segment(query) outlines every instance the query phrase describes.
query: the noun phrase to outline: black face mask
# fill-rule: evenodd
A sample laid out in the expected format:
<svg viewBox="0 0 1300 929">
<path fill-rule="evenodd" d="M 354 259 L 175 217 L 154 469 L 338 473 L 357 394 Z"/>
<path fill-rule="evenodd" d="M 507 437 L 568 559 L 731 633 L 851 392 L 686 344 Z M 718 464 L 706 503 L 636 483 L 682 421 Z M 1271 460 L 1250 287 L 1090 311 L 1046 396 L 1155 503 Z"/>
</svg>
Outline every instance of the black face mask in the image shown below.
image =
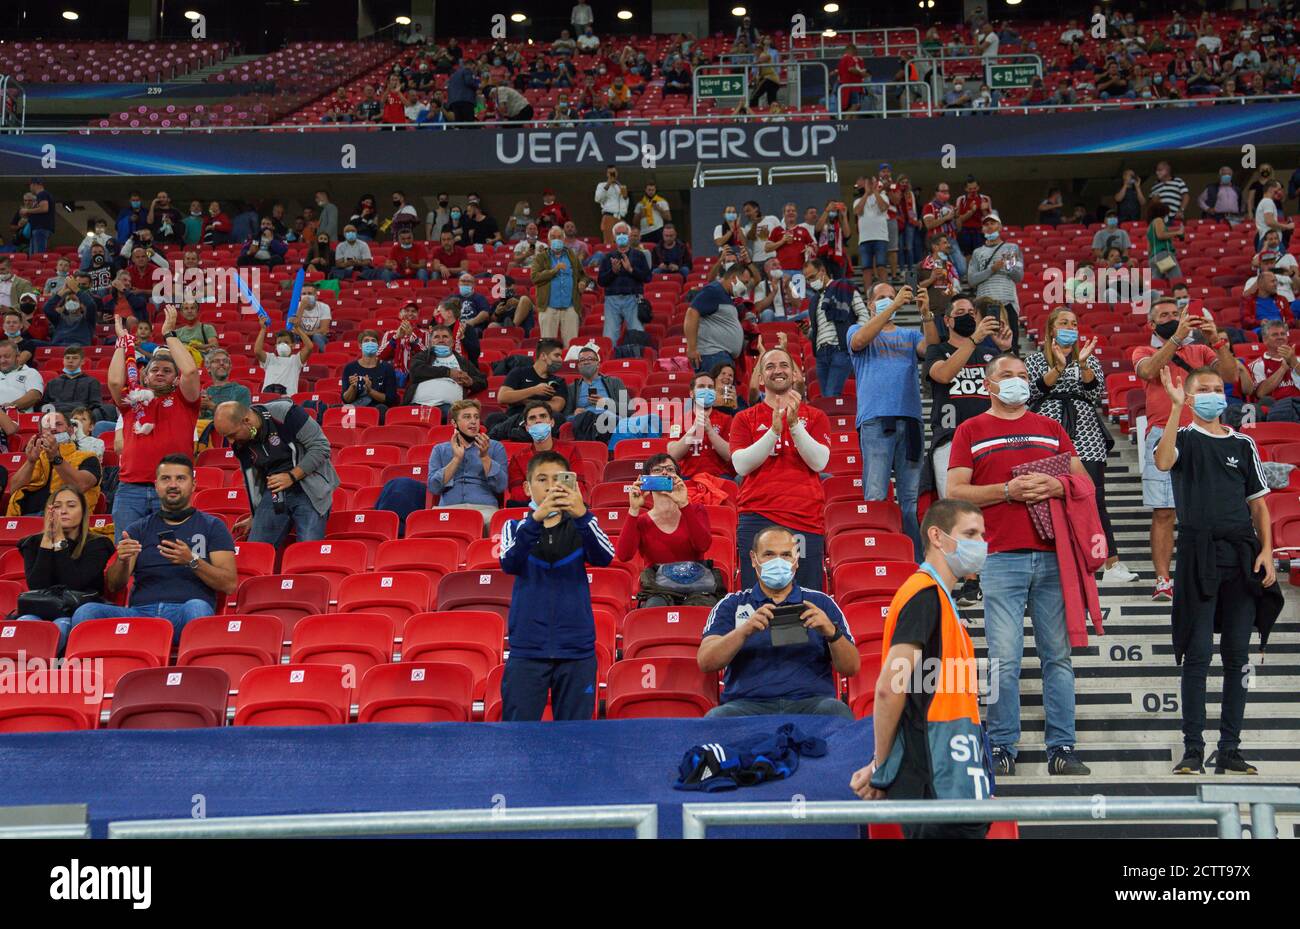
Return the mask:
<svg viewBox="0 0 1300 929">
<path fill-rule="evenodd" d="M 161 513 L 166 520 L 176 523 L 183 522 L 191 518 L 196 511 L 193 507 L 187 506 L 186 508 L 177 510 L 169 510 L 164 505 L 161 509 Z"/>
<path fill-rule="evenodd" d="M 853 191 L 855 198 L 859 198 L 864 195 L 866 189 L 860 186 L 854 186 Z"/>
<path fill-rule="evenodd" d="M 965 314 L 954 318 L 951 328 L 953 332 L 962 337 L 967 338 L 971 337 L 976 330 L 978 323 L 974 315 L 969 314 Z"/>
<path fill-rule="evenodd" d="M 1155 326 L 1155 333 L 1163 340 L 1168 340 L 1175 334 L 1179 325 L 1179 320 L 1170 320 Z"/>
</svg>

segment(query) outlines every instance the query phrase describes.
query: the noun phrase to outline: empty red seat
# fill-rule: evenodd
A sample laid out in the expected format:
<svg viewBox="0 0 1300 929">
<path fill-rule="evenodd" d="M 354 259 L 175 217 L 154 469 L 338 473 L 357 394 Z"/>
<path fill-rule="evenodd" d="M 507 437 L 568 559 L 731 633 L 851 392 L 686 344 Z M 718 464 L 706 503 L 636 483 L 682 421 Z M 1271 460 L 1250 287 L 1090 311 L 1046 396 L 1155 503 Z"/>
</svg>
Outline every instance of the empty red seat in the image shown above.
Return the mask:
<svg viewBox="0 0 1300 929">
<path fill-rule="evenodd" d="M 140 668 L 162 667 L 168 663 L 174 632 L 171 622 L 160 617 L 126 617 L 87 620 L 74 626 L 69 634 L 64 657 L 70 661 L 74 658 L 84 662 L 96 662 L 95 667 L 100 668 L 100 679 L 106 694 L 111 694 L 118 679 L 126 672 Z"/>
<path fill-rule="evenodd" d="M 296 664 L 327 664 L 348 668 L 352 671 L 347 681 L 349 686 L 355 688 L 364 672 L 374 665 L 391 662 L 397 626 L 386 613 L 375 611 L 366 613 L 321 614 L 305 617 L 294 631 L 290 661 Z"/>
<path fill-rule="evenodd" d="M 898 533 L 902 531 L 901 511 L 897 503 L 890 501 L 859 501 L 839 501 L 825 505 L 824 514 L 827 538 L 833 537 L 841 531 L 864 529 L 878 529 Z"/>
<path fill-rule="evenodd" d="M 255 668 L 247 672 L 240 681 L 234 726 L 299 726 L 346 723 L 350 713 L 350 689 L 345 683 L 345 668 L 324 664 L 291 664 Z"/>
<path fill-rule="evenodd" d="M 471 718 L 474 683 L 474 673 L 463 664 L 421 661 L 383 664 L 372 667 L 363 675 L 358 697 L 358 722 L 468 722 Z"/>
<path fill-rule="evenodd" d="M 374 571 L 379 572 L 411 572 L 423 575 L 430 581 L 430 591 L 435 590 L 442 577 L 460 567 L 460 543 L 454 539 L 424 538 L 415 539 L 407 538 L 382 543 L 377 551 Z"/>
<path fill-rule="evenodd" d="M 281 575 L 252 577 L 240 586 L 237 596 L 240 613 L 276 616 L 281 620 L 286 638 L 291 640 L 296 623 L 305 616 L 328 611 L 331 584 L 326 578 L 310 574 Z"/>
<path fill-rule="evenodd" d="M 891 561 L 887 562 L 852 562 L 841 565 L 833 571 L 832 578 L 834 595 L 837 603 L 842 609 L 859 600 L 883 597 L 892 597 L 902 583 L 918 569 L 912 562 Z"/>
<path fill-rule="evenodd" d="M 403 662 L 416 661 L 454 662 L 466 666 L 473 674 L 475 699 L 483 699 L 486 679 L 491 670 L 502 662 L 505 621 L 498 613 L 489 611 L 457 610 L 425 612 L 410 617 L 403 628 L 401 652 Z"/>
<path fill-rule="evenodd" d="M 900 533 L 857 529 L 843 532 L 829 540 L 827 554 L 832 570 L 840 565 L 856 561 L 902 561 L 911 562 L 915 556 L 914 545 L 910 538 Z"/>
<path fill-rule="evenodd" d="M 224 726 L 231 681 L 226 671 L 217 667 L 198 666 L 186 668 L 144 668 L 126 673 L 119 679 L 114 694 L 112 712 L 106 726 L 110 729 L 180 729 Z"/>
<path fill-rule="evenodd" d="M 244 487 L 241 485 L 195 491 L 192 500 L 192 505 L 195 509 L 216 515 L 233 515 L 242 517 L 250 515 L 251 511 L 248 496 Z"/>
<path fill-rule="evenodd" d="M 219 668 L 225 671 L 230 681 L 237 684 L 244 673 L 254 667 L 279 663 L 285 633 L 282 621 L 275 615 L 229 614 L 199 618 L 187 623 L 182 632 L 176 660 L 176 667 L 198 666 Z"/>
<path fill-rule="evenodd" d="M 367 568 L 372 567 L 380 543 L 398 538 L 399 526 L 399 518 L 396 512 L 380 510 L 354 510 L 330 514 L 327 523 L 326 537 L 331 540 L 338 539 L 352 539 L 362 541 L 367 547 Z"/>
<path fill-rule="evenodd" d="M 648 718 L 700 718 L 717 704 L 717 675 L 702 672 L 694 658 L 658 656 L 619 661 L 610 668 L 607 679 L 607 719 Z"/>
<path fill-rule="evenodd" d="M 875 691 L 880 674 L 882 663 L 881 643 L 876 640 L 859 642 L 859 650 L 861 661 L 859 673 L 848 679 L 848 700 L 855 717 L 859 719 L 871 716 L 873 711 Z"/>
<path fill-rule="evenodd" d="M 677 607 L 645 607 L 628 612 L 624 618 L 622 628 L 624 661 L 642 657 L 671 656 L 695 658 L 711 608 L 703 606 L 681 606 Z"/>
<path fill-rule="evenodd" d="M 339 586 L 338 613 L 371 612 L 388 615 L 398 627 L 412 615 L 430 609 L 434 586 L 428 577 L 422 573 L 377 571 L 373 573 L 354 574 L 344 579 Z"/>
<path fill-rule="evenodd" d="M 78 731 L 98 728 L 101 687 L 89 664 L 74 669 L 11 670 L 0 672 L 0 733 Z"/>
<path fill-rule="evenodd" d="M 455 571 L 443 577 L 437 588 L 436 611 L 486 609 L 497 613 L 504 619 L 508 619 L 514 581 L 514 576 L 499 570 Z"/>
<path fill-rule="evenodd" d="M 16 547 L 21 540 L 30 535 L 42 532 L 44 527 L 44 519 L 40 516 L 9 516 L 0 518 L 0 551 Z"/>
<path fill-rule="evenodd" d="M 858 599 L 842 611 L 856 642 L 862 643 L 871 640 L 880 641 L 883 637 L 884 624 L 892 601 L 892 597 Z"/>
<path fill-rule="evenodd" d="M 394 423 L 367 427 L 363 433 L 362 442 L 366 445 L 390 445 L 404 448 L 424 442 L 428 433 L 428 428 L 412 424 L 400 424 Z"/>
<path fill-rule="evenodd" d="M 470 544 L 464 559 L 464 570 L 476 570 L 485 569 L 490 570 L 499 569 L 500 539 L 478 539 Z"/>
<path fill-rule="evenodd" d="M 56 656 L 59 633 L 59 629 L 54 623 L 42 620 L 0 620 L 0 659 L 8 659 L 17 663 L 21 654 L 27 660 L 37 659 L 48 662 L 53 661 Z"/>
<path fill-rule="evenodd" d="M 344 578 L 364 570 L 368 555 L 365 543 L 360 540 L 333 540 L 309 541 L 294 542 L 286 548 L 282 556 L 282 571 L 286 574 L 315 574 L 327 579 L 330 587 L 330 598 L 336 602 L 338 587 Z"/>
<path fill-rule="evenodd" d="M 235 546 L 236 566 L 239 583 L 250 577 L 267 575 L 275 573 L 276 549 L 273 544 L 262 542 L 239 541 Z"/>
</svg>

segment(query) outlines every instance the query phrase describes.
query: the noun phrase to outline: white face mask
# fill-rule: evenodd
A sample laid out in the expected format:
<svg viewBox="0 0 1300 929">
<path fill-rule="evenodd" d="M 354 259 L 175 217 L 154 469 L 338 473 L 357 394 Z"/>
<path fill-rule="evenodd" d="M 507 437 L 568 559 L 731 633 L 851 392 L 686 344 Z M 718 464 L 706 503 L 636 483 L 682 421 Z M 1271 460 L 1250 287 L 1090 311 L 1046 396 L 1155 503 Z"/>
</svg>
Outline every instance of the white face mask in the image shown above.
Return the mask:
<svg viewBox="0 0 1300 929">
<path fill-rule="evenodd" d="M 279 357 L 288 357 L 292 352 L 291 346 L 282 342 L 281 343 L 277 343 L 276 352 Z"/>
</svg>

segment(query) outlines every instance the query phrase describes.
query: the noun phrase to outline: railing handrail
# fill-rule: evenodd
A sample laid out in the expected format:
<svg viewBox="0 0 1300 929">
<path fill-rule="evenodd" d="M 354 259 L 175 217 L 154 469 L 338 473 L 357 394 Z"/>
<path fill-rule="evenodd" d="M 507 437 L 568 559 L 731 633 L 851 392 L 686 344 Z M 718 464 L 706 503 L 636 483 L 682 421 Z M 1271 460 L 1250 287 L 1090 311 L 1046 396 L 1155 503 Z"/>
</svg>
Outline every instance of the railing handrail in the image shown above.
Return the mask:
<svg viewBox="0 0 1300 929">
<path fill-rule="evenodd" d="M 703 839 L 710 825 L 795 825 L 978 822 L 1016 821 L 1021 822 L 1061 822 L 1079 820 L 1216 820 L 1219 838 L 1242 838 L 1239 808 L 1234 803 L 1202 801 L 1194 797 L 1095 797 L 1081 798 L 997 798 L 978 800 L 835 801 L 687 804 L 682 807 L 683 839 Z"/>
<path fill-rule="evenodd" d="M 299 838 L 341 836 L 347 837 L 460 833 L 532 831 L 576 828 L 609 829 L 632 828 L 640 840 L 658 837 L 658 807 L 653 804 L 620 804 L 604 806 L 579 806 L 344 813 L 253 816 L 211 818 L 122 821 L 110 822 L 107 831 L 109 839 L 192 838 Z"/>
<path fill-rule="evenodd" d="M 911 47 L 920 48 L 921 36 L 919 29 L 915 27 L 875 27 L 864 29 L 834 30 L 835 35 L 827 37 L 824 29 L 820 35 L 819 49 L 824 55 L 828 48 L 841 50 L 847 46 L 843 44 L 827 46 L 827 38 L 837 39 L 845 35 L 849 36 L 849 41 L 857 45 L 856 36 L 884 33 L 883 47 L 885 56 L 890 54 L 889 33 L 911 33 L 914 37 L 914 41 L 897 43 L 894 47 L 895 51 Z"/>
<path fill-rule="evenodd" d="M 843 109 L 843 98 L 841 91 L 847 88 L 878 88 L 901 87 L 908 88 L 919 87 L 925 90 L 925 100 L 927 108 L 927 116 L 932 116 L 934 112 L 934 100 L 933 89 L 929 83 L 924 81 L 891 81 L 889 82 L 856 82 L 837 85 L 834 90 L 835 98 L 835 111 L 837 119 L 843 119 L 846 115 Z M 881 115 L 887 116 L 890 111 L 887 104 L 887 100 L 882 99 Z M 895 112 L 903 114 L 910 114 L 910 109 L 903 108 Z M 858 113 L 867 113 L 876 111 L 850 111 L 849 116 Z"/>
<path fill-rule="evenodd" d="M 19 839 L 90 839 L 90 828 L 88 823 L 67 823 L 65 824 L 39 824 L 19 826 L 0 826 L 0 840 Z"/>
</svg>

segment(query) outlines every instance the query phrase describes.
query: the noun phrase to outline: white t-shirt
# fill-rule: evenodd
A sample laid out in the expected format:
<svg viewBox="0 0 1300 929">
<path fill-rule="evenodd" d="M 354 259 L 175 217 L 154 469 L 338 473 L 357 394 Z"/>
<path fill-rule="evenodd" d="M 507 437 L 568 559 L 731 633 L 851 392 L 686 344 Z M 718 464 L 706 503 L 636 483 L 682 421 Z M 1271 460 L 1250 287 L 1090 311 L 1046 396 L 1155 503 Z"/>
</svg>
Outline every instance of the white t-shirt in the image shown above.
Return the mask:
<svg viewBox="0 0 1300 929">
<path fill-rule="evenodd" d="M 1221 49 L 1222 41 L 1219 36 L 1200 36 L 1196 43 L 1196 47 L 1205 47 L 1211 54 L 1216 53 Z"/>
<path fill-rule="evenodd" d="M 754 263 L 759 263 L 776 254 L 776 248 L 767 246 L 767 240 L 756 237 L 750 247 L 750 257 Z M 771 231 L 782 226 L 782 221 L 774 215 L 767 215 L 758 221 L 760 228 L 766 228 L 770 236 Z M 742 233 L 747 237 L 754 224 L 750 223 L 741 227 Z"/>
<path fill-rule="evenodd" d="M 44 383 L 40 374 L 34 369 L 29 366 L 17 366 L 7 374 L 0 372 L 0 406 L 11 406 L 28 391 L 35 390 L 43 395 L 44 389 Z"/>
<path fill-rule="evenodd" d="M 310 308 L 300 309 L 297 315 L 302 329 L 309 333 L 318 333 L 322 335 L 328 335 L 332 314 L 331 307 L 318 299 Z"/>
<path fill-rule="evenodd" d="M 861 201 L 865 201 L 862 206 L 862 211 L 857 217 L 859 235 L 858 239 L 859 243 L 874 241 L 888 241 L 888 206 L 881 208 L 877 194 L 867 193 L 854 204 L 855 211 Z"/>
<path fill-rule="evenodd" d="M 15 278 L 11 277 L 7 280 L 0 280 L 0 307 L 13 307 L 13 303 L 11 297 Z"/>
<path fill-rule="evenodd" d="M 427 379 L 418 385 L 412 399 L 416 405 L 431 406 L 454 403 L 464 398 L 463 388 L 449 377 Z M 436 363 L 450 369 L 459 369 L 459 365 L 454 355 L 450 355 L 444 358 L 437 358 Z"/>
<path fill-rule="evenodd" d="M 1257 230 L 1257 234 L 1262 237 L 1270 228 L 1265 218 L 1271 216 L 1274 221 L 1278 221 L 1278 213 L 1277 204 L 1273 201 L 1271 197 L 1263 197 L 1257 207 L 1255 215 L 1255 222 Z"/>
<path fill-rule="evenodd" d="M 530 261 L 539 252 L 543 252 L 548 250 L 548 244 L 539 239 L 530 242 L 525 238 L 517 243 L 513 249 L 513 258 L 517 261 Z"/>
<path fill-rule="evenodd" d="M 1293 280 L 1291 275 L 1277 274 L 1278 289 L 1289 301 L 1295 299 Z M 1286 253 L 1276 261 L 1274 269 L 1276 273 L 1279 269 L 1295 274 L 1298 264 L 1295 254 Z"/>
<path fill-rule="evenodd" d="M 265 371 L 263 389 L 272 384 L 282 385 L 286 390 L 286 395 L 292 395 L 299 392 L 299 381 L 303 365 L 300 355 L 296 352 L 287 357 L 281 357 L 269 351 L 262 365 Z"/>
<path fill-rule="evenodd" d="M 996 32 L 990 31 L 981 41 L 985 44 L 982 56 L 986 58 L 995 57 L 999 54 L 1000 40 Z"/>
<path fill-rule="evenodd" d="M 1278 294 L 1289 302 L 1295 299 L 1293 287 L 1290 277 L 1282 274 L 1275 274 Z M 1258 275 L 1253 275 L 1244 283 L 1244 289 L 1249 289 L 1258 281 Z M 1294 256 L 1288 255 L 1284 258 L 1290 258 L 1292 268 L 1295 264 Z M 1279 260 L 1276 265 L 1283 265 L 1285 260 Z"/>
<path fill-rule="evenodd" d="M 1084 34 L 1079 28 L 1067 29 L 1060 37 L 1060 42 L 1067 45 L 1076 40 L 1083 40 Z"/>
</svg>

